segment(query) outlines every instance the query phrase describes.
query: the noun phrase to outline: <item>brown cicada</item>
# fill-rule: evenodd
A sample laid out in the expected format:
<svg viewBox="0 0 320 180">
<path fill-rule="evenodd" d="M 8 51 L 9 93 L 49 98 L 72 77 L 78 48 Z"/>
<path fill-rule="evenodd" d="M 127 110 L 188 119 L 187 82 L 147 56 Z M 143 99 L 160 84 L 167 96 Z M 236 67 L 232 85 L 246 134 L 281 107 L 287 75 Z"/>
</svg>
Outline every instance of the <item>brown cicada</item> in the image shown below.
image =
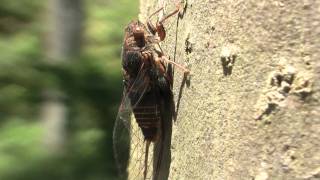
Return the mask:
<svg viewBox="0 0 320 180">
<path fill-rule="evenodd" d="M 166 35 L 163 23 L 166 19 L 174 15 L 179 12 L 180 5 L 177 5 L 176 10 L 160 19 L 154 27 L 150 20 L 151 16 L 159 12 L 164 8 L 161 8 L 151 15 L 146 25 L 139 21 L 131 21 L 125 30 L 125 34 L 122 52 L 122 64 L 124 83 L 124 87 L 123 98 L 119 110 L 114 130 L 114 149 L 116 160 L 118 164 L 120 172 L 129 179 L 157 179 L 155 174 L 160 162 L 152 162 L 153 158 L 149 158 L 149 147 L 151 142 L 155 143 L 163 140 L 165 128 L 163 126 L 164 119 L 163 115 L 165 112 L 174 111 L 174 105 L 172 89 L 173 78 L 168 67 L 175 65 L 184 71 L 185 75 L 190 72 L 184 67 L 169 60 L 158 46 L 160 41 L 164 40 Z M 126 147 L 130 147 L 130 154 L 121 151 Z M 131 122 L 133 113 L 136 122 Z M 152 173 L 148 173 L 148 169 L 151 169 L 151 165 L 153 168 Z M 134 139 L 135 145 L 129 141 Z M 130 171 L 129 175 L 125 172 Z"/>
</svg>

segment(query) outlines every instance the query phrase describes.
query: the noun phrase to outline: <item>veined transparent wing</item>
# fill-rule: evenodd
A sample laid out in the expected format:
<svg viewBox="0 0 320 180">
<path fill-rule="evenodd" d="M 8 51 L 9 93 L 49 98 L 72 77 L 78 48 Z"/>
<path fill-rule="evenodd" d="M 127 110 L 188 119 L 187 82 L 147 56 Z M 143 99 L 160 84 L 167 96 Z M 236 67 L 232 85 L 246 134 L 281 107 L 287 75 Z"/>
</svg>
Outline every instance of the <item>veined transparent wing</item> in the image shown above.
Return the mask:
<svg viewBox="0 0 320 180">
<path fill-rule="evenodd" d="M 132 110 L 139 102 L 139 101 L 147 90 L 148 89 L 149 81 L 145 70 L 141 70 L 138 74 L 131 86 L 124 90 L 122 101 L 119 110 L 115 124 L 113 134 L 113 144 L 115 157 L 118 168 L 121 178 L 126 179 L 143 179 L 143 174 L 145 166 L 145 159 L 146 143 L 144 140 L 143 134 L 134 119 L 133 115 Z M 152 164 L 153 155 L 152 151 L 149 151 L 148 164 L 148 179 L 152 179 Z M 150 149 L 153 149 L 153 145 L 150 145 Z M 130 103 L 135 101 L 135 104 Z"/>
</svg>

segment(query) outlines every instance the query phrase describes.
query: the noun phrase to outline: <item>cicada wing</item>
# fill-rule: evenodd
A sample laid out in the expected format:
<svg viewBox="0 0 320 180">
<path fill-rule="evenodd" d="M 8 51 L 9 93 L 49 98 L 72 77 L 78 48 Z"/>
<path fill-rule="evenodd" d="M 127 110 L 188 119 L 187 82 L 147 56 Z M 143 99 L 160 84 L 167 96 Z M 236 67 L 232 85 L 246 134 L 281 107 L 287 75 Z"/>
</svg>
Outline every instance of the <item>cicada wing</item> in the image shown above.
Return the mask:
<svg viewBox="0 0 320 180">
<path fill-rule="evenodd" d="M 117 115 L 117 121 L 120 120 L 127 129 L 128 131 L 130 130 L 130 126 L 132 111 L 133 108 L 136 107 L 147 90 L 148 88 L 148 82 L 149 80 L 146 75 L 147 72 L 143 70 L 140 70 L 138 74 L 133 83 L 129 85 L 125 89 L 124 88 L 122 101 Z"/>
<path fill-rule="evenodd" d="M 151 180 L 153 176 L 153 150 L 152 152 L 153 147 L 153 143 L 150 144 L 149 148 L 149 152 L 150 153 L 146 154 L 146 143 L 147 143 L 144 139 L 144 137 L 137 123 L 133 123 L 131 128 L 134 135 L 132 137 L 131 135 L 130 152 L 127 169 L 128 171 L 128 178 L 126 178 L 131 180 L 140 179 L 144 179 L 144 172 L 147 165 L 147 174 L 145 179 Z M 148 160 L 147 164 L 145 163 L 146 157 L 147 154 L 148 156 L 147 160 Z"/>
<path fill-rule="evenodd" d="M 131 111 L 130 103 L 129 98 L 125 97 L 122 102 L 116 119 L 113 131 L 113 143 L 114 155 L 119 174 L 121 178 L 126 179 L 127 174 L 126 173 L 126 167 L 128 163 L 129 153 L 128 148 L 130 145 L 130 120 L 132 112 Z"/>
<path fill-rule="evenodd" d="M 141 70 L 133 83 L 128 87 L 124 91 L 122 100 L 114 127 L 113 136 L 113 145 L 115 158 L 118 170 L 121 178 L 126 179 L 134 179 L 139 178 L 143 176 L 145 152 L 145 144 L 143 135 L 138 125 L 134 120 L 132 109 L 137 105 L 148 88 L 148 79 L 144 77 L 146 77 L 146 72 Z M 128 170 L 130 173 L 128 176 Z"/>
</svg>

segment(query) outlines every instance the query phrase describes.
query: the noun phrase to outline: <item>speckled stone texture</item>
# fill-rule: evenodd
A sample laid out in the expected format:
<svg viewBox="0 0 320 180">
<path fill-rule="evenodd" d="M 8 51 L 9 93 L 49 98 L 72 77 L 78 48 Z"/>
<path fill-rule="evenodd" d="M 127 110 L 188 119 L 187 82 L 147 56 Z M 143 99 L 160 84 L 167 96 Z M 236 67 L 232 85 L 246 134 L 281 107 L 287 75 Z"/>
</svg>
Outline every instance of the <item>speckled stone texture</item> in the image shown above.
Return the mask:
<svg viewBox="0 0 320 180">
<path fill-rule="evenodd" d="M 288 1 L 264 0 L 187 0 L 185 9 L 180 14 L 180 19 L 176 16 L 165 22 L 167 37 L 161 44 L 163 51 L 173 60 L 188 67 L 191 71 L 190 81 L 181 87 L 182 73 L 175 68 L 174 81 L 174 88 L 175 100 L 180 103 L 177 120 L 173 123 L 171 145 L 171 160 L 169 178 L 173 180 L 187 179 L 230 180 L 304 179 L 320 179 L 320 34 L 320 0 L 292 0 Z M 166 6 L 164 14 L 172 11 L 175 5 L 173 0 L 140 0 L 140 20 L 145 21 L 148 16 L 162 5 Z"/>
</svg>

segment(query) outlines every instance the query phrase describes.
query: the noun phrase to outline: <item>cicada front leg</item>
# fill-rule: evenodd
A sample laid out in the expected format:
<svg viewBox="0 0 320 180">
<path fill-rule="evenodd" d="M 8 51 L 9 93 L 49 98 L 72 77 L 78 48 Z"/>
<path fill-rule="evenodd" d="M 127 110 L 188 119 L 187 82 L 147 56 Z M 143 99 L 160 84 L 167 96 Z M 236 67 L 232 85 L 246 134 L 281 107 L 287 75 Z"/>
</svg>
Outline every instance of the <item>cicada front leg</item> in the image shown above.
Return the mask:
<svg viewBox="0 0 320 180">
<path fill-rule="evenodd" d="M 164 9 L 164 7 L 162 7 L 150 15 L 147 21 L 147 24 L 148 28 L 153 35 L 155 35 L 157 33 L 160 40 L 161 41 L 163 41 L 164 40 L 166 36 L 166 32 L 164 27 L 163 24 L 166 20 L 179 12 L 181 7 L 181 3 L 177 3 L 176 6 L 175 10 L 167 15 L 163 17 L 157 22 L 155 26 L 153 25 L 151 21 L 151 17 L 160 12 L 160 11 Z"/>
</svg>

